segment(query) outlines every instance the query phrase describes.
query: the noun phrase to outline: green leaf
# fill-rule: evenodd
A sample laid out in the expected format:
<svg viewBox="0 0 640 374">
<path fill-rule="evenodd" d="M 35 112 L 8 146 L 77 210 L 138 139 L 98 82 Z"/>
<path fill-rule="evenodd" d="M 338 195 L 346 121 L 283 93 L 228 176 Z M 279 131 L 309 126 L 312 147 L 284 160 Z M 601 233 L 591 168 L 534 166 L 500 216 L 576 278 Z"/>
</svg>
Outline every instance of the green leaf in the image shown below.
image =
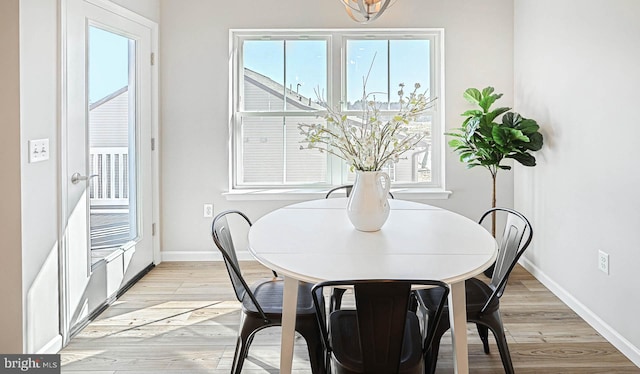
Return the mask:
<svg viewBox="0 0 640 374">
<path fill-rule="evenodd" d="M 479 90 L 475 88 L 469 88 L 464 92 L 463 97 L 468 101 L 474 104 L 478 104 L 482 98 L 482 96 Z"/>
<path fill-rule="evenodd" d="M 470 163 L 475 160 L 476 160 L 476 157 L 470 152 L 465 152 L 460 154 L 460 159 L 461 161 L 466 163 Z"/>
<path fill-rule="evenodd" d="M 448 142 L 448 144 L 449 146 L 454 148 L 459 147 L 464 145 L 464 144 L 461 140 L 457 139 L 453 139 Z"/>
<path fill-rule="evenodd" d="M 499 154 L 504 155 L 509 154 L 513 149 L 513 145 L 509 143 L 505 144 L 507 145 L 496 145 L 496 147 L 495 147 L 499 153 Z"/>
<path fill-rule="evenodd" d="M 478 127 L 480 122 L 480 119 L 477 117 L 473 117 L 466 121 L 466 125 L 465 132 L 468 134 L 474 133 Z"/>
<path fill-rule="evenodd" d="M 483 96 L 479 103 L 478 103 L 481 108 L 483 108 L 484 112 L 486 113 L 488 112 L 490 108 L 496 100 L 502 97 L 502 94 L 494 94 L 487 96 Z"/>
<path fill-rule="evenodd" d="M 492 132 L 491 135 L 495 142 L 499 145 L 503 146 L 507 144 L 509 140 L 508 132 L 503 128 L 496 126 L 492 128 Z"/>
<path fill-rule="evenodd" d="M 482 96 L 486 96 L 491 95 L 494 91 L 495 90 L 494 87 L 488 86 L 482 90 Z"/>
<path fill-rule="evenodd" d="M 539 126 L 536 122 L 535 120 L 529 119 L 524 119 L 523 117 L 523 119 L 519 124 L 515 126 L 515 128 L 520 130 L 525 134 L 532 134 L 538 131 L 540 127 Z"/>
<path fill-rule="evenodd" d="M 514 159 L 520 163 L 525 166 L 531 167 L 536 165 L 536 162 L 535 157 L 528 153 L 518 153 L 510 155 L 506 157 Z"/>
<path fill-rule="evenodd" d="M 483 115 L 483 113 L 482 111 L 477 109 L 472 109 L 474 110 L 468 110 L 463 113 L 462 116 L 478 117 Z"/>
<path fill-rule="evenodd" d="M 514 112 L 510 112 L 505 114 L 502 118 L 502 124 L 505 126 L 513 128 L 516 127 L 521 120 L 521 118 L 519 114 Z"/>
<path fill-rule="evenodd" d="M 471 157 L 475 157 L 472 151 L 470 150 L 464 150 L 466 151 L 461 151 L 459 155 L 461 160 L 466 159 L 470 159 Z"/>
<path fill-rule="evenodd" d="M 489 122 L 493 122 L 495 118 L 496 118 L 500 115 L 510 110 L 512 108 L 504 107 L 500 107 L 488 113 L 486 113 L 486 120 Z"/>
<path fill-rule="evenodd" d="M 492 136 L 492 130 L 497 124 L 491 122 L 481 121 L 480 122 L 479 131 L 482 136 L 489 138 L 493 137 Z"/>
<path fill-rule="evenodd" d="M 529 142 L 523 145 L 526 149 L 533 151 L 537 151 L 541 149 L 543 145 L 543 136 L 541 133 L 537 132 L 536 133 L 530 134 L 529 137 Z"/>
<path fill-rule="evenodd" d="M 511 128 L 505 128 L 506 132 L 508 133 L 511 140 L 525 142 L 525 143 L 529 142 L 529 138 L 525 135 L 520 130 Z"/>
</svg>

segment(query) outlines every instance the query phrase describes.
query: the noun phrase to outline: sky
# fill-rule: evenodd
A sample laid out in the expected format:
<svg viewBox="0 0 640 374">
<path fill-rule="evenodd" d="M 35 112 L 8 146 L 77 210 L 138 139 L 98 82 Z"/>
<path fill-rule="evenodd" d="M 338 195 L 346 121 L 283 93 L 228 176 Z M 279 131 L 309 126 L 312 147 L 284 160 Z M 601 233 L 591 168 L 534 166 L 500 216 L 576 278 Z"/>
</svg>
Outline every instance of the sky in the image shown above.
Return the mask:
<svg viewBox="0 0 640 374">
<path fill-rule="evenodd" d="M 362 98 L 363 88 L 363 79 L 371 68 L 366 88 L 366 92 L 381 92 L 376 95 L 376 100 L 385 101 L 389 90 L 391 101 L 397 101 L 398 83 L 406 83 L 405 93 L 414 87 L 415 82 L 421 84 L 421 92 L 429 87 L 429 40 L 393 40 L 389 43 L 385 40 L 348 40 L 346 58 L 347 66 L 347 100 L 352 103 Z M 304 96 L 316 99 L 315 89 L 326 92 L 327 80 L 327 49 L 325 40 L 252 40 L 245 41 L 243 53 L 244 66 L 266 76 L 279 83 L 296 90 Z"/>
<path fill-rule="evenodd" d="M 94 27 L 89 27 L 89 102 L 93 103 L 128 85 L 128 47 L 129 39 L 125 37 Z"/>
</svg>

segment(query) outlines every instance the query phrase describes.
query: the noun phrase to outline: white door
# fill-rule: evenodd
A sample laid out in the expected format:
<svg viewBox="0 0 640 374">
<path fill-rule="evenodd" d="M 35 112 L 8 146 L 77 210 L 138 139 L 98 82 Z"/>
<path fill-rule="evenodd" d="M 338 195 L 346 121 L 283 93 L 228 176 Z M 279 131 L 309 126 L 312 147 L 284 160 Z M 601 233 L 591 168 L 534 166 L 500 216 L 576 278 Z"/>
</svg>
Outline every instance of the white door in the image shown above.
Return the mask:
<svg viewBox="0 0 640 374">
<path fill-rule="evenodd" d="M 152 143 L 151 28 L 119 13 L 118 8 L 97 0 L 65 0 L 63 4 L 63 107 L 61 140 L 63 241 L 61 285 L 62 295 L 63 336 L 67 339 L 74 326 L 80 325 L 96 310 L 110 301 L 124 285 L 154 262 L 152 232 L 153 208 Z"/>
</svg>

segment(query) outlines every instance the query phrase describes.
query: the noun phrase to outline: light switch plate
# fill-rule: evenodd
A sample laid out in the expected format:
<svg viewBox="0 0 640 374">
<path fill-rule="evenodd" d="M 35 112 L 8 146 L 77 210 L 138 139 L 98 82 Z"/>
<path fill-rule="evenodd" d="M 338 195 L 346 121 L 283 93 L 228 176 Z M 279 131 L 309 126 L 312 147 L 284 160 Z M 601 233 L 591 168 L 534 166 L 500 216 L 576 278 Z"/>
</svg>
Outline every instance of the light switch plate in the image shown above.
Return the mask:
<svg viewBox="0 0 640 374">
<path fill-rule="evenodd" d="M 28 140 L 29 156 L 29 162 L 32 163 L 48 160 L 50 151 L 49 150 L 49 139 L 40 139 L 36 140 Z"/>
</svg>

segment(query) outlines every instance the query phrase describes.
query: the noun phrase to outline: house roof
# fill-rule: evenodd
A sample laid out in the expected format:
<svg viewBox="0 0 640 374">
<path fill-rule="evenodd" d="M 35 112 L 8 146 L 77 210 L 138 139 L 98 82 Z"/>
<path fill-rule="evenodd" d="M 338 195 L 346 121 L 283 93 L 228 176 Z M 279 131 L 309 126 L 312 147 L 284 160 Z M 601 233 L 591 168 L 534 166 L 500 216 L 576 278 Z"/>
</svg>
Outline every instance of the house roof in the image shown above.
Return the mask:
<svg viewBox="0 0 640 374">
<path fill-rule="evenodd" d="M 323 110 L 324 108 L 312 99 L 299 94 L 291 89 L 285 87 L 281 84 L 264 75 L 247 68 L 245 68 L 244 74 L 246 83 L 248 82 L 276 97 L 283 99 L 284 95 L 286 94 L 287 105 L 302 110 Z"/>
<path fill-rule="evenodd" d="M 128 90 L 128 86 L 124 86 L 108 95 L 93 103 L 90 103 L 89 108 L 90 111 L 117 97 Z"/>
</svg>

